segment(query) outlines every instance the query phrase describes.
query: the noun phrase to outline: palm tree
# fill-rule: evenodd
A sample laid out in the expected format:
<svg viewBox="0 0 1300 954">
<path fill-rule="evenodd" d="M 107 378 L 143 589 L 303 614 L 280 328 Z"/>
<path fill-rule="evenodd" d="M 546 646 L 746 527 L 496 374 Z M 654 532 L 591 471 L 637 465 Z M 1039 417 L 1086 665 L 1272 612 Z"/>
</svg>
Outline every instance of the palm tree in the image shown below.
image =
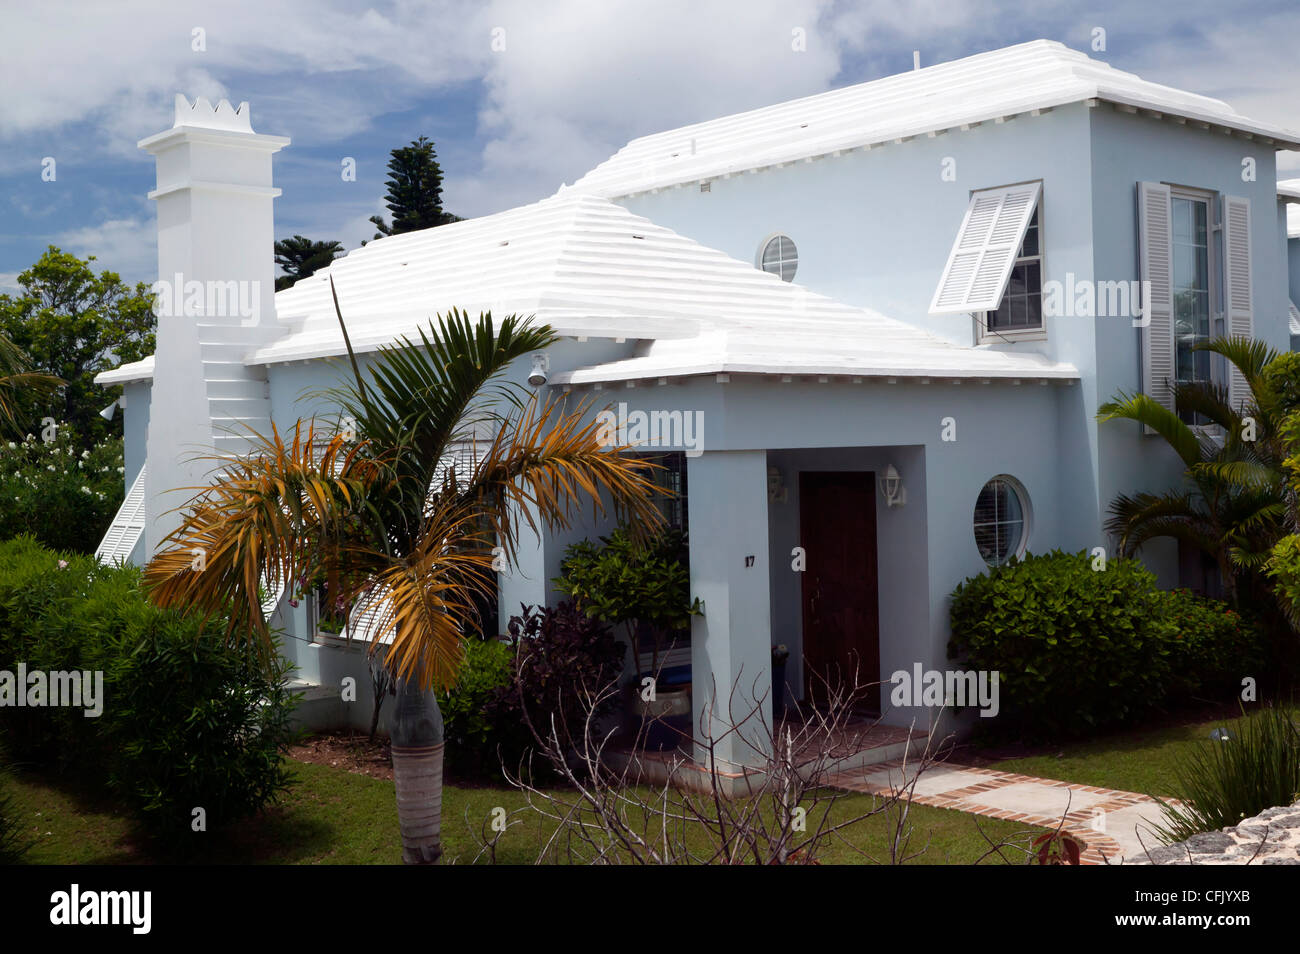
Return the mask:
<svg viewBox="0 0 1300 954">
<path fill-rule="evenodd" d="M 1285 441 L 1282 400 L 1265 369 L 1279 355 L 1262 342 L 1240 337 L 1216 339 L 1197 347 L 1223 356 L 1243 377 L 1251 393 L 1241 406 L 1232 407 L 1226 388 L 1207 382 L 1176 382 L 1170 386 L 1176 403 L 1173 412 L 1146 394 L 1121 394 L 1099 407 L 1099 421 L 1126 419 L 1145 425 L 1166 441 L 1184 463 L 1188 485 L 1161 493 L 1120 494 L 1112 501 L 1106 531 L 1119 539 L 1119 554 L 1131 557 L 1146 541 L 1164 536 L 1191 545 L 1213 557 L 1229 595 L 1239 596 L 1245 586 L 1253 593 L 1271 548 L 1284 532 L 1290 492 L 1284 478 Z M 1200 417 L 1218 429 L 1196 428 L 1185 420 Z"/>
<path fill-rule="evenodd" d="M 658 523 L 649 465 L 635 458 L 609 451 L 586 402 L 569 411 L 558 401 L 544 402 L 503 378 L 508 365 L 556 340 L 550 329 L 509 315 L 496 326 L 489 313 L 474 322 L 456 309 L 420 332 L 420 341 L 382 348 L 363 376 L 339 314 L 352 367 L 352 381 L 324 393 L 339 401 L 345 427 L 318 430 L 315 421 L 300 421 L 284 436 L 275 427 L 245 456 L 219 459 L 220 475 L 188 504 L 181 525 L 146 569 L 145 579 L 155 603 L 228 618 L 232 637 L 254 640 L 265 653 L 274 651 L 258 597 L 260 580 L 281 584 L 325 578 L 330 594 L 341 594 L 351 607 L 379 607 L 378 631 L 370 648 L 396 678 L 398 693 L 392 729 L 392 749 L 405 862 L 435 863 L 442 853 L 439 830 L 443 736 L 434 690 L 453 686 L 462 656 L 462 636 L 475 625 L 475 596 L 489 591 L 495 556 L 514 557 L 522 529 L 568 528 L 583 497 L 600 513 L 607 507 L 645 527 Z M 190 568 L 196 548 L 206 555 L 202 573 Z"/>
<path fill-rule="evenodd" d="M 62 379 L 48 374 L 32 371 L 30 361 L 23 351 L 6 336 L 0 334 L 0 431 L 14 434 L 22 432 L 22 420 L 32 401 L 49 396 L 66 384 Z"/>
</svg>

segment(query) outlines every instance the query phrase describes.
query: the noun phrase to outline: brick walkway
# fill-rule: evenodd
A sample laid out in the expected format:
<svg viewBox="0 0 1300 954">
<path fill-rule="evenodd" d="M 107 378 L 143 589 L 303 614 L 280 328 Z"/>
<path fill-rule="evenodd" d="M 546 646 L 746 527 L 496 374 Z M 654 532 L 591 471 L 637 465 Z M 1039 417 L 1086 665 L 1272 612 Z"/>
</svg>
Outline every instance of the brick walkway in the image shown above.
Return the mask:
<svg viewBox="0 0 1300 954">
<path fill-rule="evenodd" d="M 911 801 L 917 804 L 962 811 L 1052 829 L 1060 827 L 1085 843 L 1082 864 L 1119 863 L 1124 856 L 1143 855 L 1143 845 L 1152 849 L 1160 844 L 1151 825 L 1162 817 L 1158 804 L 1145 795 L 1004 772 L 972 765 L 933 762 L 916 782 Z M 917 760 L 911 759 L 905 769 L 902 759 L 871 765 L 831 777 L 828 783 L 845 790 L 885 796 L 914 780 Z"/>
</svg>

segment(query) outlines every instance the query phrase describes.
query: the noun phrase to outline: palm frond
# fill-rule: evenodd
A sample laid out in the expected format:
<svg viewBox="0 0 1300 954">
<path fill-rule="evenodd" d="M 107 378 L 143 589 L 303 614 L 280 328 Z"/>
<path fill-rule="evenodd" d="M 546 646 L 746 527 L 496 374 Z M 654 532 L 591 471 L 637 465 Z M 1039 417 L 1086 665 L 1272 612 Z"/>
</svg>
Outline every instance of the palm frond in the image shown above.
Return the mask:
<svg viewBox="0 0 1300 954">
<path fill-rule="evenodd" d="M 1127 419 L 1147 426 L 1156 431 L 1174 450 L 1188 467 L 1200 459 L 1200 442 L 1195 432 L 1174 413 L 1145 393 L 1129 394 L 1121 392 L 1117 398 L 1102 404 L 1098 411 L 1098 420 L 1104 422 L 1119 419 Z"/>
</svg>

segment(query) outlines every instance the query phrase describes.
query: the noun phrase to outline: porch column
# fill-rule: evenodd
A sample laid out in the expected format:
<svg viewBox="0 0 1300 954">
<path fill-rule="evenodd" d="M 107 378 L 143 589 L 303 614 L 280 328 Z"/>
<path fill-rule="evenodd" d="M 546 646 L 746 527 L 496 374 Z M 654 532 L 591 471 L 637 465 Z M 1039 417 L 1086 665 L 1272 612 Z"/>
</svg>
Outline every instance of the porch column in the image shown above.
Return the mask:
<svg viewBox="0 0 1300 954">
<path fill-rule="evenodd" d="M 692 686 L 693 730 L 698 740 L 705 736 L 715 739 L 714 760 L 720 772 L 764 764 L 771 745 L 771 655 L 768 548 L 767 451 L 752 451 L 710 451 L 687 460 L 688 514 L 691 593 L 703 602 L 703 615 L 692 620 Z M 708 750 L 697 741 L 695 756 L 703 765 L 708 759 Z"/>
</svg>

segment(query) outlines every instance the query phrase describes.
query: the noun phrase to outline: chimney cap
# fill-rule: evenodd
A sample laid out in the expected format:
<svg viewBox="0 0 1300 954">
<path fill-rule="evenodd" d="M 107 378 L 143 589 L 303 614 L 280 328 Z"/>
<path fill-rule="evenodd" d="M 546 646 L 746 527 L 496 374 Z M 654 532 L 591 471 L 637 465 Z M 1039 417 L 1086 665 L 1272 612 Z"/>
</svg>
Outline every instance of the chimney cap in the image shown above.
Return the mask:
<svg viewBox="0 0 1300 954">
<path fill-rule="evenodd" d="M 222 99 L 215 108 L 208 99 L 200 95 L 191 106 L 185 95 L 178 93 L 175 97 L 175 118 L 173 128 L 184 126 L 239 131 L 252 133 L 251 120 L 251 113 L 248 102 L 241 102 L 238 107 L 232 107 L 228 100 Z"/>
</svg>

